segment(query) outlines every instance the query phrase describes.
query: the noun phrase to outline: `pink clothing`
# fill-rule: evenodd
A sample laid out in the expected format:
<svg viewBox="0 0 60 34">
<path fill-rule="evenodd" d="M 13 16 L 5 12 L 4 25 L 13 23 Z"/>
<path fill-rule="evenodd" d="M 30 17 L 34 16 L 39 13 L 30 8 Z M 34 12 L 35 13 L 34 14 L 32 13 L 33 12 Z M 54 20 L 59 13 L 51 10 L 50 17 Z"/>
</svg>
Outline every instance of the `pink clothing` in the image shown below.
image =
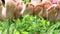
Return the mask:
<svg viewBox="0 0 60 34">
<path fill-rule="evenodd" d="M 57 4 L 57 0 L 50 0 L 52 4 Z"/>
</svg>

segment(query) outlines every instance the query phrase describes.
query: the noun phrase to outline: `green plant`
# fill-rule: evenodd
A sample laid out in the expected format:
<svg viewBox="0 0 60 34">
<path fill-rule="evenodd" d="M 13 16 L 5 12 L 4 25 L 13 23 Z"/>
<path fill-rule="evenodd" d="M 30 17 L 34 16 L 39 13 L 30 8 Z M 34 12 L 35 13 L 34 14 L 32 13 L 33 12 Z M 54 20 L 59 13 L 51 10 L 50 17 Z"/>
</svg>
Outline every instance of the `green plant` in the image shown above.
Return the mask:
<svg viewBox="0 0 60 34">
<path fill-rule="evenodd" d="M 34 17 L 35 16 L 25 15 L 25 17 L 24 15 L 22 19 L 16 18 L 18 19 L 11 19 L 13 20 L 9 19 L 8 19 L 4 21 L 0 21 L 0 34 L 60 34 L 60 21 L 55 21 L 57 22 L 53 23 L 42 18 L 37 18 L 36 16 Z"/>
<path fill-rule="evenodd" d="M 29 0 L 23 0 L 25 4 L 26 3 L 29 3 L 31 1 Z"/>
</svg>

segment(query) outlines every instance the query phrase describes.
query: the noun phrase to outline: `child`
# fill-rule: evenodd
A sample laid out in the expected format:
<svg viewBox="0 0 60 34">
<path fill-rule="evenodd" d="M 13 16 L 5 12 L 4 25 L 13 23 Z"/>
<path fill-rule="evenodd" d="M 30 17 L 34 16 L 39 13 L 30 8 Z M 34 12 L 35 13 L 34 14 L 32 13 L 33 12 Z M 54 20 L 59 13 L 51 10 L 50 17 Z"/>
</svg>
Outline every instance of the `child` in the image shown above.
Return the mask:
<svg viewBox="0 0 60 34">
<path fill-rule="evenodd" d="M 46 18 L 46 9 L 52 5 L 50 1 L 48 0 L 42 0 L 43 8 L 42 16 L 45 18 Z"/>
<path fill-rule="evenodd" d="M 20 17 L 20 12 L 21 12 L 23 7 L 23 3 L 22 0 L 5 0 L 5 4 L 6 12 L 6 17 L 9 18 L 16 18 Z"/>
<path fill-rule="evenodd" d="M 2 16 L 2 10 L 3 4 L 2 6 L 2 1 L 0 0 L 0 20 Z"/>
<path fill-rule="evenodd" d="M 58 13 L 58 10 L 59 8 L 57 4 L 58 2 L 58 0 L 50 0 L 50 1 L 52 5 L 48 8 L 47 8 L 46 12 L 46 16 L 48 20 L 55 21 L 57 17 Z"/>
<path fill-rule="evenodd" d="M 23 11 L 24 16 L 26 14 L 33 15 L 37 15 L 41 12 L 42 6 L 40 5 L 41 1 L 39 0 L 31 0 L 31 2 L 27 4 L 26 3 L 26 8 L 24 12 Z"/>
</svg>

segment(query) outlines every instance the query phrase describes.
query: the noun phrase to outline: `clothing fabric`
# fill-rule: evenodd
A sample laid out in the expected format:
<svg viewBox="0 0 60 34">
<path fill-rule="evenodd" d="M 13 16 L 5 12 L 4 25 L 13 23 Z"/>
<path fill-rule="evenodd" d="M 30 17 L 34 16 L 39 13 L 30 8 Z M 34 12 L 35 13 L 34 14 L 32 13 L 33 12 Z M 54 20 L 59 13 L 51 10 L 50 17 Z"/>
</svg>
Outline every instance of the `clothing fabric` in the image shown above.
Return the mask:
<svg viewBox="0 0 60 34">
<path fill-rule="evenodd" d="M 50 0 L 52 4 L 57 4 L 57 0 Z"/>
</svg>

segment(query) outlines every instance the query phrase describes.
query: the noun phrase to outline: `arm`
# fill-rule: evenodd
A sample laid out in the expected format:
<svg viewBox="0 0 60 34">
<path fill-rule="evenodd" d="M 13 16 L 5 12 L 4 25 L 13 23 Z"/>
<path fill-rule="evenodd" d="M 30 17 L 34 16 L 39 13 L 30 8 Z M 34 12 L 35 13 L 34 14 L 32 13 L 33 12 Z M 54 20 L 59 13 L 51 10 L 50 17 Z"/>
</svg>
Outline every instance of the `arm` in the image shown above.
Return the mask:
<svg viewBox="0 0 60 34">
<path fill-rule="evenodd" d="M 26 6 L 23 2 L 23 6 L 22 9 L 20 13 L 20 16 L 22 16 L 26 8 Z"/>
</svg>

